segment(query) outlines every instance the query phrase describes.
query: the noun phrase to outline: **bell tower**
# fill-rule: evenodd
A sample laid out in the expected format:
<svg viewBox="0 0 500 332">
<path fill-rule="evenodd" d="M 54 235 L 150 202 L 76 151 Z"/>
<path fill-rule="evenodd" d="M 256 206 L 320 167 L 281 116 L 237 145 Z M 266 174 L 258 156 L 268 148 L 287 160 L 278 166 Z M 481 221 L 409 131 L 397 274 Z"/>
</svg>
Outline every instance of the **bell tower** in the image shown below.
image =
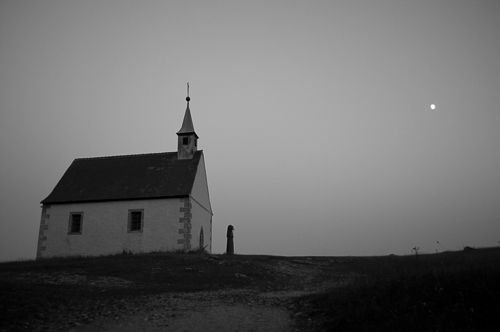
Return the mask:
<svg viewBox="0 0 500 332">
<path fill-rule="evenodd" d="M 189 93 L 189 82 L 187 85 L 187 98 L 186 96 L 187 106 L 181 128 L 177 133 L 178 137 L 178 159 L 191 159 L 197 150 L 197 144 L 198 136 L 195 132 L 192 120 L 189 104 L 190 100 Z"/>
</svg>

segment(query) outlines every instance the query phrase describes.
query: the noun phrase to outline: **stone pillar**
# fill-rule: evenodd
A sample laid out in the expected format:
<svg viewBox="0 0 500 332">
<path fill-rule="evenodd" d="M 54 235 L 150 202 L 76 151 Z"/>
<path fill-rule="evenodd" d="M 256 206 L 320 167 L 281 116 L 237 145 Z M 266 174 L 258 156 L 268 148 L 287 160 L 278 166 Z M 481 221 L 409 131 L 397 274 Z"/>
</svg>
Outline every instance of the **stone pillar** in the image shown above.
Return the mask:
<svg viewBox="0 0 500 332">
<path fill-rule="evenodd" d="M 231 225 L 229 225 L 227 229 L 227 239 L 226 254 L 229 255 L 233 255 L 234 253 L 233 233 L 234 227 Z"/>
</svg>

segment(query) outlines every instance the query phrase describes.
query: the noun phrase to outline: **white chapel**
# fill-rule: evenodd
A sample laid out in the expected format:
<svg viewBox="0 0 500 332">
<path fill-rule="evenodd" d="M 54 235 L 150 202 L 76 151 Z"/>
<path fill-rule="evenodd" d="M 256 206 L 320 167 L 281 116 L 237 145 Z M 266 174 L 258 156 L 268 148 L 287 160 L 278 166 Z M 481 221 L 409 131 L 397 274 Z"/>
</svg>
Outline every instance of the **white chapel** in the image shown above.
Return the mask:
<svg viewBox="0 0 500 332">
<path fill-rule="evenodd" d="M 212 212 L 209 193 L 203 151 L 197 149 L 198 136 L 194 129 L 189 103 L 191 98 L 187 96 L 187 106 L 181 128 L 177 133 L 178 145 L 176 152 L 168 152 L 75 159 L 50 194 L 41 202 L 42 208 L 37 251 L 37 258 L 80 255 L 87 256 L 112 254 L 125 252 L 138 253 L 158 251 L 187 251 L 203 249 L 211 253 L 212 227 Z"/>
</svg>

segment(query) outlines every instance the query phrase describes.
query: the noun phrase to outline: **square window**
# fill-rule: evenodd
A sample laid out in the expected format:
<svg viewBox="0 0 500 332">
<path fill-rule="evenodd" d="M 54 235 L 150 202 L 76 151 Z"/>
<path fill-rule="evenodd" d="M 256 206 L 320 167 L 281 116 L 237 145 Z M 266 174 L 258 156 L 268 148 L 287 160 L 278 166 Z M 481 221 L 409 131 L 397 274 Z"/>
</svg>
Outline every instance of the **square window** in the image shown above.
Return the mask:
<svg viewBox="0 0 500 332">
<path fill-rule="evenodd" d="M 183 143 L 183 145 L 188 145 L 189 141 L 189 138 L 187 137 L 183 137 L 182 141 Z"/>
<path fill-rule="evenodd" d="M 129 210 L 129 214 L 128 231 L 131 232 L 138 232 L 142 231 L 143 221 L 143 210 Z"/>
<path fill-rule="evenodd" d="M 68 233 L 71 234 L 80 234 L 82 233 L 82 229 L 83 213 L 81 212 L 71 212 L 70 214 L 69 227 Z"/>
</svg>

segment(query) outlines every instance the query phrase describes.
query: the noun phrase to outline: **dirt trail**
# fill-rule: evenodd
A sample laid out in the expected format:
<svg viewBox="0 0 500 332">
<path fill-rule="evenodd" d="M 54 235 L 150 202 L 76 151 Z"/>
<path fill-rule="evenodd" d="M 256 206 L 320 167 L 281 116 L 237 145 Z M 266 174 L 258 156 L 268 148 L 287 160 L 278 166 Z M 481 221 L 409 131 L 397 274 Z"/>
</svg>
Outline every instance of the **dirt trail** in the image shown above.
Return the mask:
<svg viewBox="0 0 500 332">
<path fill-rule="evenodd" d="M 144 308 L 133 315 L 97 321 L 85 326 L 78 326 L 71 330 L 80 332 L 97 331 L 200 331 L 293 331 L 292 323 L 290 316 L 285 307 L 281 306 L 275 301 L 262 297 L 252 291 L 216 291 L 212 292 L 167 294 L 151 297 Z"/>
<path fill-rule="evenodd" d="M 321 273 L 321 263 L 297 260 L 277 264 L 269 267 L 279 274 L 289 277 L 287 287 L 280 289 L 270 290 L 265 292 L 248 289 L 225 290 L 190 293 L 171 293 L 156 295 L 148 298 L 143 307 L 131 315 L 123 317 L 116 317 L 95 321 L 88 325 L 74 327 L 72 331 L 84 332 L 97 330 L 104 331 L 228 331 L 295 331 L 292 314 L 288 309 L 293 298 L 299 296 L 311 293 L 332 286 L 331 282 L 326 283 L 318 283 L 317 278 Z"/>
</svg>

